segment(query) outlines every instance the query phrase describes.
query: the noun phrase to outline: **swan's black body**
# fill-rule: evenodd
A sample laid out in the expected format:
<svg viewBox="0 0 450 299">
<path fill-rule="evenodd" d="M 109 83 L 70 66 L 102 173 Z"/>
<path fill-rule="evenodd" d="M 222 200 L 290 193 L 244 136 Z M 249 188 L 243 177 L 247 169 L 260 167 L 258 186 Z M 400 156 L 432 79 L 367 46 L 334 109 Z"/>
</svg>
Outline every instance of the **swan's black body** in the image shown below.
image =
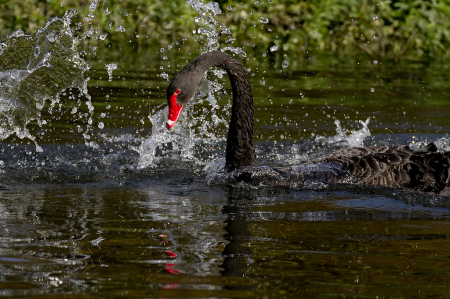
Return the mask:
<svg viewBox="0 0 450 299">
<path fill-rule="evenodd" d="M 331 182 L 351 182 L 365 185 L 388 186 L 410 191 L 416 191 L 446 195 L 450 194 L 449 186 L 450 180 L 450 152 L 442 153 L 438 152 L 434 143 L 415 151 L 406 146 L 398 147 L 382 147 L 374 146 L 353 148 L 337 151 L 323 156 L 308 162 L 312 165 L 339 165 L 332 171 L 325 171 L 324 180 Z M 254 119 L 253 96 L 249 80 L 243 66 L 231 55 L 218 51 L 203 54 L 192 61 L 171 81 L 167 91 L 167 98 L 175 96 L 178 104 L 183 107 L 193 97 L 203 75 L 211 67 L 217 66 L 223 68 L 227 73 L 230 79 L 233 91 L 233 101 L 232 112 L 227 141 L 226 156 L 226 171 L 232 171 L 249 166 L 257 166 L 258 164 L 253 144 L 253 125 Z M 284 167 L 274 170 L 282 174 L 291 174 L 295 177 L 303 176 L 295 172 L 293 167 Z M 317 177 L 317 172 L 307 170 L 311 176 Z M 249 179 L 248 175 L 244 173 L 243 177 Z"/>
</svg>

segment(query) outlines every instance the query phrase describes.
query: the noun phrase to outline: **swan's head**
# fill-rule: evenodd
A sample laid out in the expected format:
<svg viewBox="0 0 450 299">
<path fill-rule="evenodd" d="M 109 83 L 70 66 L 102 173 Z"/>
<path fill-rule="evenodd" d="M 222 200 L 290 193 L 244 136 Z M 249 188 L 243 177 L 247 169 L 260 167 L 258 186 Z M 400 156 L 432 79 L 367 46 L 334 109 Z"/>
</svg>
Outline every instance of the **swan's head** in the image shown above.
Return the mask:
<svg viewBox="0 0 450 299">
<path fill-rule="evenodd" d="M 166 125 L 169 130 L 173 128 L 180 115 L 183 108 L 194 96 L 197 88 L 198 84 L 194 83 L 192 79 L 187 72 L 183 72 L 184 70 L 177 75 L 177 76 L 173 78 L 167 90 L 167 97 L 169 109 L 169 113 L 168 118 Z"/>
</svg>

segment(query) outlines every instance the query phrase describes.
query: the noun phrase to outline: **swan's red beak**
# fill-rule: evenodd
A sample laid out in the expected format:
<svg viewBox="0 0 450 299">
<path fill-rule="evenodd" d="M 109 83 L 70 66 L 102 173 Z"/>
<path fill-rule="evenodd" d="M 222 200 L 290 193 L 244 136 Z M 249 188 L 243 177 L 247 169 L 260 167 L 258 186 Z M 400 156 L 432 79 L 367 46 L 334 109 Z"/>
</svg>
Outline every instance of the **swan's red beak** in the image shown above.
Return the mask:
<svg viewBox="0 0 450 299">
<path fill-rule="evenodd" d="M 183 110 L 183 106 L 179 105 L 176 101 L 177 95 L 176 93 L 172 95 L 169 101 L 169 111 L 168 120 L 166 124 L 167 128 L 167 129 L 171 130 L 174 126 L 180 115 L 182 110 Z"/>
</svg>

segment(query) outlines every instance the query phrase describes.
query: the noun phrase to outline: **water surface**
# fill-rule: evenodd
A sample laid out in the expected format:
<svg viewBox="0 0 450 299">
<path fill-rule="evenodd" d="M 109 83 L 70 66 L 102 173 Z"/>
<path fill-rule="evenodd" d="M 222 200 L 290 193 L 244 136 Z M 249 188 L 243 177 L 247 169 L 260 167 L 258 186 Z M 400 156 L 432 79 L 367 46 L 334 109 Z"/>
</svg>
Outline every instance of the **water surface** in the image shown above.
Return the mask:
<svg viewBox="0 0 450 299">
<path fill-rule="evenodd" d="M 46 102 L 36 119 L 27 119 L 28 139 L 15 133 L 0 142 L 0 297 L 31 297 L 226 298 L 312 298 L 317 297 L 396 298 L 447 297 L 448 293 L 450 242 L 448 197 L 404 192 L 390 188 L 344 185 L 281 188 L 207 184 L 206 168 L 224 155 L 231 91 L 226 75 L 212 70 L 200 86 L 196 102 L 185 109 L 174 131 L 165 130 L 167 115 L 165 92 L 169 81 L 195 54 L 172 51 L 173 55 L 152 50 L 140 52 L 117 52 L 105 50 L 86 58 L 92 67 L 84 70 L 88 90 L 65 89 L 56 100 Z M 294 165 L 334 150 L 359 145 L 408 145 L 415 148 L 435 141 L 440 151 L 449 150 L 449 106 L 448 70 L 439 62 L 407 61 L 403 63 L 377 62 L 362 57 L 355 61 L 321 56 L 293 57 L 276 52 L 261 58 L 258 54 L 236 55 L 248 71 L 255 98 L 255 141 L 258 160 L 266 166 Z M 118 68 L 109 74 L 105 64 L 115 63 Z"/>
</svg>

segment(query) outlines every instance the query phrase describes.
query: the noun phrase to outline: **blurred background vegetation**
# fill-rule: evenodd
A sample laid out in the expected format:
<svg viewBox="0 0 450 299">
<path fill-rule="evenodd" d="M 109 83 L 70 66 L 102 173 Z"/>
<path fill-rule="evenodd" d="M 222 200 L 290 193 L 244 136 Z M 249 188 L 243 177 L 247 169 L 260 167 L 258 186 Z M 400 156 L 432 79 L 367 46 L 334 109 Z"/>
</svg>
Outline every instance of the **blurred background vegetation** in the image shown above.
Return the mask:
<svg viewBox="0 0 450 299">
<path fill-rule="evenodd" d="M 379 59 L 408 60 L 448 58 L 450 54 L 450 0 L 408 0 L 398 1 L 324 0 L 296 1 L 288 0 L 234 1 L 217 0 L 223 12 L 214 18 L 220 23 L 231 29 L 232 46 L 241 47 L 247 52 L 252 51 L 264 52 L 275 46 L 286 53 L 304 55 L 319 53 L 337 55 L 345 57 L 363 55 Z M 0 0 L 0 35 L 2 36 L 18 29 L 31 33 L 44 26 L 46 21 L 55 16 L 62 16 L 68 8 L 72 8 L 78 10 L 78 15 L 73 19 L 74 27 L 78 26 L 80 37 L 90 37 L 90 46 L 105 42 L 112 48 L 122 49 L 126 44 L 138 52 L 151 48 L 159 49 L 168 45 L 189 51 L 198 51 L 198 43 L 194 42 L 197 38 L 194 31 L 205 25 L 197 17 L 199 16 L 185 0 L 156 1 L 142 0 L 99 0 L 95 10 L 91 11 L 90 6 L 94 0 Z M 231 40 L 229 34 L 221 34 L 222 45 Z"/>
</svg>

